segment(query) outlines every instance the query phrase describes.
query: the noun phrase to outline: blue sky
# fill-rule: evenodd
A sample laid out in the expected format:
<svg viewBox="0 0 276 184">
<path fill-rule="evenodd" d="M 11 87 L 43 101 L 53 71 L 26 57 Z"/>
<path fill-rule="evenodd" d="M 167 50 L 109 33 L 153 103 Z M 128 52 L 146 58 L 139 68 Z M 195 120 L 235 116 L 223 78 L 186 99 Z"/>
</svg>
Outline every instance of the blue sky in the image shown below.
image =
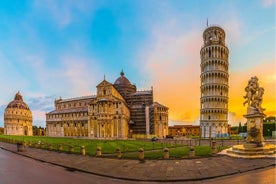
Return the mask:
<svg viewBox="0 0 276 184">
<path fill-rule="evenodd" d="M 3 126 L 3 113 L 6 106 L 13 99 L 16 92 L 20 90 L 33 112 L 35 125 L 45 126 L 45 112 L 53 111 L 54 99 L 61 97 L 66 98 L 94 94 L 96 90 L 96 85 L 102 81 L 105 74 L 107 81 L 114 82 L 122 69 L 130 81 L 136 84 L 139 90 L 154 88 L 155 100 L 166 105 L 170 108 L 170 123 L 192 123 L 197 122 L 199 114 L 199 104 L 200 48 L 202 44 L 202 33 L 206 27 L 206 19 L 211 24 L 218 24 L 226 30 L 226 41 L 230 51 L 230 90 L 229 99 L 230 123 L 234 124 L 241 120 L 243 108 L 242 103 L 243 89 L 248 79 L 253 75 L 259 75 L 261 85 L 266 87 L 266 94 L 264 105 L 268 105 L 267 112 L 272 115 L 276 114 L 275 99 L 272 94 L 275 94 L 276 75 L 275 70 L 275 0 L 233 0 L 229 1 L 213 0 L 172 0 L 168 1 L 164 0 L 80 0 L 76 1 L 70 0 L 26 1 L 22 0 L 8 1 L 2 0 L 0 4 L 0 71 L 1 75 L 0 98 L 0 126 Z"/>
</svg>

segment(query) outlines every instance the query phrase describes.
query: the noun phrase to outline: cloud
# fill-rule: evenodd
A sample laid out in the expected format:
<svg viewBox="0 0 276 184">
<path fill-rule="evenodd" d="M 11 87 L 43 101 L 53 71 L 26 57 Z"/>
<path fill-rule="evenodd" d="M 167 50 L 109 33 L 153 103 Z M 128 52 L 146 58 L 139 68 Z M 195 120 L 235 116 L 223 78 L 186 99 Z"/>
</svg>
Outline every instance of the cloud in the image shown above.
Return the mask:
<svg viewBox="0 0 276 184">
<path fill-rule="evenodd" d="M 25 102 L 27 103 L 30 108 L 32 112 L 33 120 L 33 125 L 35 125 L 45 127 L 46 125 L 46 118 L 45 113 L 49 112 L 53 110 L 54 110 L 54 101 L 56 97 L 53 95 L 51 96 L 44 96 L 32 97 L 26 98 Z"/>
<path fill-rule="evenodd" d="M 54 109 L 54 101 L 56 97 L 53 95 L 51 96 L 46 96 L 32 97 L 26 98 L 26 102 L 32 111 L 34 108 L 34 110 L 48 112 Z"/>
<path fill-rule="evenodd" d="M 29 89 L 33 86 L 28 86 L 28 90 L 27 95 L 34 96 L 45 96 L 54 95 L 66 97 L 89 95 L 96 90 L 95 86 L 99 83 L 102 78 L 101 68 L 99 62 L 91 57 L 89 58 L 82 56 L 82 57 L 69 54 L 70 53 L 62 54 L 62 52 L 56 60 L 55 64 L 51 65 L 50 62 L 46 61 L 47 57 L 44 58 L 43 56 L 34 54 L 30 55 L 22 55 L 21 58 L 31 68 L 29 68 L 33 73 L 32 81 L 32 85 L 36 85 L 36 91 Z M 47 91 L 47 95 L 40 92 L 42 91 Z"/>
<path fill-rule="evenodd" d="M 6 104 L 9 100 L 13 99 L 15 94 L 17 91 L 25 88 L 25 86 L 28 86 L 29 82 L 29 81 L 25 79 L 22 75 L 22 73 L 18 72 L 18 69 L 16 63 L 10 61 L 5 54 L 0 51 L 0 58 L 1 64 L 0 71 L 1 75 L 0 82 L 2 85 L 0 85 L 1 96 L 0 101 L 0 105 Z M 20 81 L 20 82 L 17 81 L 21 80 Z"/>
<path fill-rule="evenodd" d="M 44 14 L 44 16 L 49 17 L 51 17 L 58 26 L 62 28 L 66 27 L 72 23 L 73 22 L 78 20 L 78 16 L 80 16 L 83 14 L 90 14 L 92 13 L 94 8 L 96 8 L 98 3 L 95 1 L 77 0 L 79 1 L 70 0 L 66 0 L 66 4 L 64 1 L 49 0 L 45 1 L 37 0 L 34 3 L 34 9 L 35 9 L 40 13 Z"/>
<path fill-rule="evenodd" d="M 4 127 L 4 112 L 7 105 L 0 105 L 0 127 Z"/>
<path fill-rule="evenodd" d="M 179 26 L 175 20 L 168 20 L 169 22 L 165 28 L 157 27 L 152 29 L 152 38 L 147 42 L 143 46 L 140 53 L 140 61 L 139 65 L 144 67 L 140 70 L 146 74 L 154 87 L 154 96 L 155 100 L 169 107 L 169 117 L 171 121 L 193 122 L 199 115 L 199 104 L 200 92 L 199 88 L 200 80 L 200 58 L 199 53 L 202 42 L 201 33 L 199 29 L 193 28 L 189 29 L 188 31 Z"/>
<path fill-rule="evenodd" d="M 64 80 L 63 81 L 67 84 L 66 86 L 71 90 L 71 94 L 83 96 L 81 95 L 90 95 L 93 89 L 94 92 L 96 88 L 96 86 L 100 81 L 101 80 L 103 75 L 102 74 L 97 63 L 91 59 L 88 62 L 88 60 L 84 58 L 79 58 L 69 57 L 65 56 L 67 57 L 62 58 L 63 71 L 60 77 Z"/>
<path fill-rule="evenodd" d="M 238 126 L 240 121 L 242 124 L 246 123 L 246 119 L 240 116 L 236 116 L 238 115 L 234 112 L 230 112 L 229 110 L 228 115 L 228 123 L 232 126 Z"/>
<path fill-rule="evenodd" d="M 38 110 L 34 110 L 32 111 L 33 121 L 33 126 L 35 125 L 37 126 L 46 127 L 46 119 L 45 112 L 43 111 Z M 53 101 L 52 103 L 54 103 Z"/>
<path fill-rule="evenodd" d="M 228 44 L 234 47 L 241 44 L 241 40 L 243 40 L 243 36 L 242 38 L 241 34 L 243 30 L 243 25 L 240 20 L 235 17 L 233 18 L 232 18 L 227 21 L 224 20 L 222 26 L 223 24 L 223 29 L 225 29 L 226 35 L 226 44 Z"/>
<path fill-rule="evenodd" d="M 269 7 L 275 5 L 276 1 L 274 0 L 262 0 L 262 5 L 265 7 Z"/>
</svg>

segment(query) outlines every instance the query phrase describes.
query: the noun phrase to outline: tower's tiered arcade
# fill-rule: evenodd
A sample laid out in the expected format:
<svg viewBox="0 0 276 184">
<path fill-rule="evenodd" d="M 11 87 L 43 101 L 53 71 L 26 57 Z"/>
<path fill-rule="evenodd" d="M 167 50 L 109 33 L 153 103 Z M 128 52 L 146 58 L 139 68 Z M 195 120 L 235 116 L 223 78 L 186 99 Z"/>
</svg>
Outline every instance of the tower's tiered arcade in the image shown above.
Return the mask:
<svg viewBox="0 0 276 184">
<path fill-rule="evenodd" d="M 223 29 L 217 26 L 211 26 L 207 27 L 203 34 L 204 44 L 200 52 L 201 58 L 201 97 L 200 120 L 201 138 L 209 138 L 213 137 L 220 136 L 228 132 L 228 82 L 229 77 L 228 70 L 229 63 L 228 62 L 228 57 L 229 51 L 225 44 L 225 33 Z"/>
</svg>

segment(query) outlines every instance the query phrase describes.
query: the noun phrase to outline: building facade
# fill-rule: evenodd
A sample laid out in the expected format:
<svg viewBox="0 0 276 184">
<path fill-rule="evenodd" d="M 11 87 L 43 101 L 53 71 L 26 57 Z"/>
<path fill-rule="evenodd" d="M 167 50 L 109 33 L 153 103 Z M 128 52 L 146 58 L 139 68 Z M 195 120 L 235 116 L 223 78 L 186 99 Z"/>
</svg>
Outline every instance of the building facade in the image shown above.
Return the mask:
<svg viewBox="0 0 276 184">
<path fill-rule="evenodd" d="M 168 133 L 168 108 L 162 105 L 157 102 L 153 102 L 153 90 L 141 91 L 137 91 L 136 86 L 130 83 L 128 79 L 124 76 L 124 72 L 122 70 L 120 77 L 112 84 L 104 79 L 97 87 L 97 94 L 93 96 L 81 97 L 69 99 L 61 99 L 55 100 L 55 110 L 46 114 L 46 123 L 47 135 L 59 137 L 68 136 L 74 136 L 96 138 L 123 138 L 132 137 L 133 134 L 153 134 L 159 137 L 165 137 Z"/>
<path fill-rule="evenodd" d="M 194 136 L 200 136 L 200 126 L 192 125 L 175 125 L 173 126 L 169 126 L 169 135 L 174 137 L 177 136 L 187 136 L 185 137 Z"/>
<path fill-rule="evenodd" d="M 201 138 L 210 138 L 220 136 L 228 132 L 228 87 L 229 89 L 228 82 L 229 77 L 228 70 L 229 65 L 228 60 L 229 51 L 225 43 L 225 31 L 221 28 L 217 26 L 211 26 L 206 28 L 203 34 L 204 45 L 201 49 L 200 53 L 201 59 L 201 88 L 201 97 L 200 101 L 201 105 L 200 110 L 200 122 Z"/>
<path fill-rule="evenodd" d="M 23 98 L 19 91 L 15 96 L 13 101 L 10 102 L 7 106 L 4 113 L 4 134 L 9 135 L 24 135 L 31 136 L 33 135 L 32 128 L 32 113 L 28 106 L 23 100 Z"/>
<path fill-rule="evenodd" d="M 50 112 L 46 114 L 46 134 L 49 136 L 59 137 L 70 136 L 87 136 L 88 138 L 88 119 L 89 121 L 88 112 L 88 104 L 91 100 L 95 98 L 95 96 L 88 96 L 84 97 L 80 97 L 67 99 L 62 99 L 62 98 L 55 100 L 55 110 Z"/>
</svg>

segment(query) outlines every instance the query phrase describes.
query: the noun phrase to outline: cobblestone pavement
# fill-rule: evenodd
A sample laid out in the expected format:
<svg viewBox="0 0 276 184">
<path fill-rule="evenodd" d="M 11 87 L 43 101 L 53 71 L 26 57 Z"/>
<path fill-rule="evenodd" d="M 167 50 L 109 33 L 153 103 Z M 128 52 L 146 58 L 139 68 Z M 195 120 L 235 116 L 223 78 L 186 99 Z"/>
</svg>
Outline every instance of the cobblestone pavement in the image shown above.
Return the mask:
<svg viewBox="0 0 276 184">
<path fill-rule="evenodd" d="M 136 160 L 101 158 L 63 153 L 27 147 L 24 152 L 17 152 L 17 146 L 14 144 L 4 143 L 0 142 L 0 147 L 6 150 L 41 161 L 46 162 L 65 167 L 68 169 L 114 178 L 137 181 L 154 181 L 158 182 L 179 181 L 195 181 L 215 178 L 237 174 L 264 168 L 273 166 L 275 168 L 275 158 L 251 159 L 232 158 L 227 156 L 220 155 L 207 158 L 188 159 L 170 160 L 147 160 L 143 162 Z"/>
</svg>

